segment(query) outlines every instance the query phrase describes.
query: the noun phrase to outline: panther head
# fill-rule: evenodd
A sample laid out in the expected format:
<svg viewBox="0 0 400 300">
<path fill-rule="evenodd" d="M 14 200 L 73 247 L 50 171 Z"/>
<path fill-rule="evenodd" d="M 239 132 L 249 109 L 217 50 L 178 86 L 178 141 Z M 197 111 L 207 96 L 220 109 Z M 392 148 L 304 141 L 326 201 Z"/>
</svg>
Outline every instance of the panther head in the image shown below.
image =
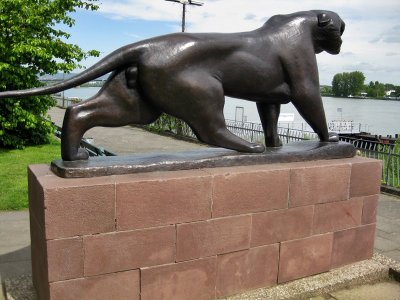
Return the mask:
<svg viewBox="0 0 400 300">
<path fill-rule="evenodd" d="M 342 41 L 341 37 L 345 29 L 345 24 L 341 18 L 335 13 L 330 11 L 323 11 L 315 10 L 317 17 L 317 24 L 314 29 L 314 36 L 313 34 L 314 42 L 315 52 L 318 53 L 325 51 L 331 54 L 337 54 L 340 52 Z"/>
</svg>

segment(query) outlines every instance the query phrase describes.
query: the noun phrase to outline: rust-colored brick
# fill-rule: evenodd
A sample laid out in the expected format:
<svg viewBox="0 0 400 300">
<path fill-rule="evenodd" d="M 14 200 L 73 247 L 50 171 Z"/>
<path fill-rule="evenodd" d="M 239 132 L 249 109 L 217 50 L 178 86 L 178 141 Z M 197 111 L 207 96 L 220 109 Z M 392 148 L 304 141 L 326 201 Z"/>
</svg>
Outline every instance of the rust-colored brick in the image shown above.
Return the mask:
<svg viewBox="0 0 400 300">
<path fill-rule="evenodd" d="M 310 236 L 312 231 L 314 207 L 310 206 L 296 208 L 253 214 L 251 240 L 251 247 L 266 245 L 289 240 L 297 239 Z"/>
<path fill-rule="evenodd" d="M 239 216 L 216 219 L 202 222 L 197 222 L 185 224 L 181 224 L 177 226 L 177 261 L 181 261 L 205 257 L 247 249 L 250 247 L 251 216 L 247 215 L 243 216 Z"/>
<path fill-rule="evenodd" d="M 153 174 L 126 176 L 121 176 L 117 181 L 117 196 L 116 200 L 117 230 L 124 230 L 153 227 L 186 222 L 205 220 L 211 218 L 211 176 L 201 171 L 180 171 L 178 172 L 165 172 Z"/>
<path fill-rule="evenodd" d="M 363 207 L 362 220 L 362 224 L 369 224 L 376 223 L 377 210 L 378 206 L 378 201 L 379 195 L 374 195 L 370 196 L 362 197 L 363 201 Z"/>
<path fill-rule="evenodd" d="M 219 170 L 214 170 L 215 176 L 213 180 L 213 202 L 212 213 L 213 217 L 217 217 L 237 215 L 255 212 L 259 212 L 285 208 L 287 207 L 288 195 L 289 169 L 275 169 L 269 166 L 264 169 L 253 167 L 243 168 L 238 172 L 233 168 Z"/>
<path fill-rule="evenodd" d="M 361 225 L 361 220 L 363 207 L 363 203 L 362 199 L 352 199 L 352 200 L 316 205 L 315 209 L 314 224 L 314 228 L 313 230 L 315 234 L 338 231 L 344 229 L 356 227 Z"/>
<path fill-rule="evenodd" d="M 290 176 L 290 188 L 289 205 L 292 207 L 345 200 L 349 198 L 349 190 L 351 166 L 349 163 L 336 165 L 321 165 L 310 167 L 304 167 L 292 169 Z"/>
<path fill-rule="evenodd" d="M 84 267 L 83 262 L 84 259 L 83 254 L 83 242 L 81 237 L 74 238 L 58 240 L 53 240 L 47 241 L 47 252 L 49 279 L 50 282 L 83 277 L 83 271 Z"/>
<path fill-rule="evenodd" d="M 45 229 L 46 239 L 57 239 L 88 234 L 94 234 L 115 231 L 115 184 L 113 179 L 109 177 L 88 178 L 78 179 L 66 179 L 60 178 L 54 175 L 39 174 L 36 178 L 38 182 L 43 190 L 43 199 L 40 200 L 41 204 L 31 204 L 35 207 L 44 207 L 44 221 L 35 208 L 33 212 L 38 220 Z"/>
<path fill-rule="evenodd" d="M 173 262 L 175 254 L 175 229 L 173 225 L 167 227 L 114 233 L 84 237 L 84 249 L 85 257 L 84 264 L 85 276 L 89 276 L 114 272 L 118 272 L 137 268 L 147 266 L 159 265 Z"/>
<path fill-rule="evenodd" d="M 72 280 L 55 282 L 50 284 L 50 300 L 77 300 L 112 299 L 123 299 L 140 300 L 140 279 L 139 270 L 133 270 L 135 271 L 122 272 L 103 275 L 99 276 L 76 279 Z"/>
<path fill-rule="evenodd" d="M 332 245 L 333 236 L 331 232 L 327 234 L 314 236 L 304 239 L 285 242 L 281 243 L 279 270 L 278 283 L 281 283 L 308 276 L 328 271 L 330 269 Z"/>
<path fill-rule="evenodd" d="M 216 257 L 209 257 L 211 258 L 197 260 L 186 262 L 155 267 L 151 268 L 143 268 L 141 271 L 141 300 L 152 300 L 156 299 L 163 300 L 185 300 L 189 299 L 204 300 L 215 299 L 216 273 Z"/>
<path fill-rule="evenodd" d="M 332 268 L 340 267 L 341 266 L 359 261 L 371 258 L 373 254 L 375 231 L 375 224 L 371 224 L 365 226 L 346 230 L 334 233 L 332 256 Z"/>
<path fill-rule="evenodd" d="M 350 197 L 354 197 L 374 195 L 380 193 L 380 183 L 382 171 L 382 162 L 377 160 L 369 159 L 363 159 L 357 158 L 352 165 L 351 176 Z"/>
<path fill-rule="evenodd" d="M 276 244 L 268 246 L 258 247 L 247 250 L 227 254 L 218 256 L 217 297 L 222 297 L 258 288 L 275 285 L 277 282 L 279 255 L 279 244 Z"/>
</svg>

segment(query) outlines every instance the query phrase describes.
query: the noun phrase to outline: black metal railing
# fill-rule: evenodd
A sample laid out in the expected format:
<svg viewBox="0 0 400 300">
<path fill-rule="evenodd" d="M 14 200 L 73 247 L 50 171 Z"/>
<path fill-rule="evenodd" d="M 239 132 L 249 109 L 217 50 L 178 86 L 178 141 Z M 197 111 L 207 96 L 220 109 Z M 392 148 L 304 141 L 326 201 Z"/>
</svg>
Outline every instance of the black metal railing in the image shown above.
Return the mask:
<svg viewBox="0 0 400 300">
<path fill-rule="evenodd" d="M 364 157 L 372 158 L 381 160 L 383 162 L 382 169 L 382 174 L 381 183 L 389 186 L 396 187 L 400 187 L 400 149 L 399 145 L 394 143 L 388 144 L 375 141 L 365 140 L 357 138 L 347 137 L 340 137 L 340 140 L 351 143 L 359 150 L 359 154 Z"/>
<path fill-rule="evenodd" d="M 80 147 L 86 149 L 91 157 L 96 156 L 117 156 L 114 153 L 101 147 L 96 146 L 90 143 L 87 139 L 83 138 L 80 143 Z M 56 129 L 55 134 L 57 137 L 61 138 L 61 127 L 54 125 Z"/>
<path fill-rule="evenodd" d="M 250 122 L 241 122 L 230 120 L 225 120 L 228 130 L 229 130 L 236 135 L 250 142 L 264 143 L 264 132 L 261 124 Z M 196 139 L 195 135 L 191 128 L 186 123 L 171 117 L 162 117 L 147 127 L 151 130 L 171 133 L 181 137 Z M 315 140 L 319 138 L 314 132 L 282 127 L 278 127 L 278 134 L 284 144 L 296 141 L 307 140 Z"/>
</svg>

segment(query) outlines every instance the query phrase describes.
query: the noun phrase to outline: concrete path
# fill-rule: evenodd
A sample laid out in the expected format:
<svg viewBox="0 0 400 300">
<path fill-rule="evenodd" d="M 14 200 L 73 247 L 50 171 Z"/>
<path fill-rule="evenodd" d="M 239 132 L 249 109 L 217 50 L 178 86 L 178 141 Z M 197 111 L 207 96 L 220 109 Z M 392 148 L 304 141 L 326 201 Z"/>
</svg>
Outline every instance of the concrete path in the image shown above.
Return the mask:
<svg viewBox="0 0 400 300">
<path fill-rule="evenodd" d="M 207 146 L 197 143 L 193 143 L 180 140 L 152 133 L 136 127 L 126 126 L 115 128 L 95 127 L 86 132 L 84 137 L 93 139 L 93 144 L 99 147 L 101 147 L 118 155 L 128 155 L 134 153 L 165 152 L 192 150 Z M 53 122 L 57 125 L 61 127 L 64 116 L 65 110 L 56 107 L 49 110 L 49 114 Z"/>
<path fill-rule="evenodd" d="M 319 296 L 309 300 L 380 300 L 378 299 L 387 300 L 396 300 L 400 299 L 400 284 L 394 281 L 390 282 L 380 282 L 373 284 L 364 285 L 347 289 L 341 290 L 327 294 L 328 295 Z"/>
<path fill-rule="evenodd" d="M 377 223 L 376 237 L 375 244 L 375 249 L 379 252 L 388 257 L 400 262 L 400 198 L 385 195 L 381 194 L 380 200 L 378 208 Z M 400 300 L 400 293 L 399 298 Z"/>
<path fill-rule="evenodd" d="M 28 211 L 20 211 L 16 212 L 0 212 L 0 277 L 4 279 L 5 278 L 26 274 L 30 274 L 31 272 L 30 234 L 29 223 L 29 215 Z"/>
</svg>

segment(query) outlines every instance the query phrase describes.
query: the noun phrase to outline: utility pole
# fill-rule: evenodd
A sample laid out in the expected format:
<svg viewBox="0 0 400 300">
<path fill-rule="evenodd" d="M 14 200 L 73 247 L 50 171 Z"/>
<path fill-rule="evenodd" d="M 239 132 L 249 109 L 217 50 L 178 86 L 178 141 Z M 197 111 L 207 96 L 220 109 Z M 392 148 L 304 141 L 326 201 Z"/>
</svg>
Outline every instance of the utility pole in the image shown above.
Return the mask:
<svg viewBox="0 0 400 300">
<path fill-rule="evenodd" d="M 202 6 L 204 3 L 198 1 L 188 0 L 164 0 L 167 1 L 174 2 L 182 4 L 183 7 L 182 12 L 182 32 L 185 32 L 186 14 L 186 5 L 191 5 Z"/>
</svg>

